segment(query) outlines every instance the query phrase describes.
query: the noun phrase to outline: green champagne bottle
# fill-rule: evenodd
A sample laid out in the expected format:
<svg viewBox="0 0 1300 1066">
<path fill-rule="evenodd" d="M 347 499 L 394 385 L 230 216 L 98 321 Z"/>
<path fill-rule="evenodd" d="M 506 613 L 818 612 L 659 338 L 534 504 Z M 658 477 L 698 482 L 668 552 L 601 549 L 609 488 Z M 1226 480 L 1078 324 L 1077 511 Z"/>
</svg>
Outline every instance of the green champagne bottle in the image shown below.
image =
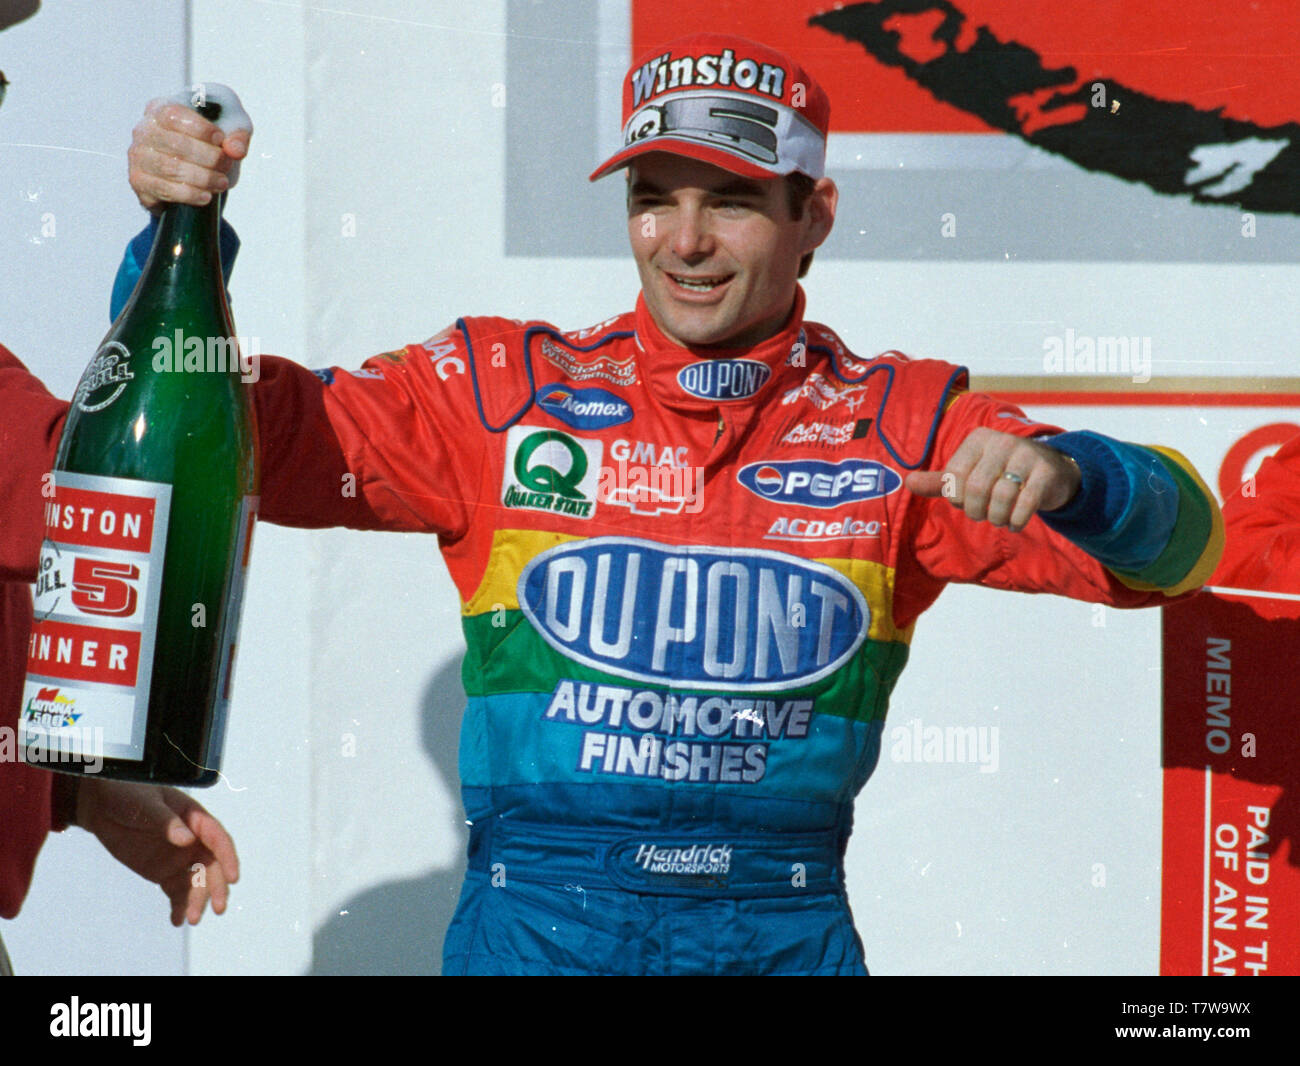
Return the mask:
<svg viewBox="0 0 1300 1066">
<path fill-rule="evenodd" d="M 203 207 L 167 205 L 137 287 L 80 379 L 64 428 L 45 504 L 45 534 L 37 580 L 36 609 L 20 718 L 23 758 L 49 769 L 155 783 L 204 786 L 217 781 L 242 593 L 259 493 L 257 430 L 250 389 L 257 356 L 240 354 L 223 284 L 219 247 L 219 199 Z M 220 105 L 209 103 L 199 111 L 215 121 Z"/>
</svg>

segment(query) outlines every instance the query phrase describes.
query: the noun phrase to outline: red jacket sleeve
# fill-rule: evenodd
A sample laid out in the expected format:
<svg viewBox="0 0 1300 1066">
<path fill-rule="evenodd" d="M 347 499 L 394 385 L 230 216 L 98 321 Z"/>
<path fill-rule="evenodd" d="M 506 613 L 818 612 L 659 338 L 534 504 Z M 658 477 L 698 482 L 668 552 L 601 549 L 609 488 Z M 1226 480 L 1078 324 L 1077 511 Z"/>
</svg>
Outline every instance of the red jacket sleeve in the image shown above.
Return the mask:
<svg viewBox="0 0 1300 1066">
<path fill-rule="evenodd" d="M 15 918 L 27 893 L 38 853 L 51 827 L 51 788 L 54 775 L 17 760 L 16 734 L 25 669 L 27 639 L 32 619 L 31 591 L 21 583 L 7 582 L 0 584 L 0 728 L 0 844 L 0 918 Z"/>
<path fill-rule="evenodd" d="M 463 338 L 449 330 L 440 342 L 443 373 L 438 372 L 426 346 L 418 345 L 372 358 L 359 371 L 311 371 L 294 362 L 272 356 L 260 356 L 258 380 L 252 385 L 259 426 L 262 478 L 260 518 L 280 524 L 303 527 L 348 526 L 353 528 L 435 532 L 453 540 L 467 528 L 469 503 L 476 498 L 481 434 L 463 354 Z M 0 528 L 0 580 L 34 581 L 41 538 L 41 477 L 52 468 L 68 404 L 52 396 L 12 353 L 0 346 L 0 500 L 6 501 L 6 519 Z"/>
<path fill-rule="evenodd" d="M 474 404 L 463 337 L 454 331 L 444 331 L 439 342 L 441 373 L 428 348 L 432 341 L 376 356 L 354 372 L 335 368 L 313 372 L 288 360 L 263 357 L 261 378 L 255 386 L 262 460 L 262 518 L 275 523 L 299 527 L 346 526 L 353 528 L 433 532 L 450 541 L 464 535 L 478 494 L 483 435 Z"/>
<path fill-rule="evenodd" d="M 1210 583 L 1219 586 L 1296 594 L 1300 594 L 1300 435 L 1289 441 L 1273 456 L 1265 460 L 1254 477 L 1226 502 L 1223 509 L 1226 531 L 1225 555 Z"/>
<path fill-rule="evenodd" d="M 899 567 L 908 577 L 898 583 L 908 599 L 900 616 L 905 620 L 912 618 L 936 599 L 945 582 L 976 583 L 994 588 L 1033 593 L 1051 593 L 1119 607 L 1143 607 L 1171 602 L 1168 590 L 1133 586 L 1035 516 L 1020 534 L 969 519 L 946 500 L 913 498 L 908 514 L 910 555 L 900 560 Z M 1017 406 L 977 393 L 960 393 L 943 415 L 926 469 L 942 469 L 971 431 L 982 426 L 1028 438 L 1060 433 L 1060 428 L 1029 419 Z"/>
<path fill-rule="evenodd" d="M 42 538 L 42 476 L 51 470 L 68 405 L 51 395 L 45 388 L 8 349 L 0 345 L 0 499 L 3 503 L 3 520 L 0 524 L 0 581 L 33 582 Z"/>
</svg>

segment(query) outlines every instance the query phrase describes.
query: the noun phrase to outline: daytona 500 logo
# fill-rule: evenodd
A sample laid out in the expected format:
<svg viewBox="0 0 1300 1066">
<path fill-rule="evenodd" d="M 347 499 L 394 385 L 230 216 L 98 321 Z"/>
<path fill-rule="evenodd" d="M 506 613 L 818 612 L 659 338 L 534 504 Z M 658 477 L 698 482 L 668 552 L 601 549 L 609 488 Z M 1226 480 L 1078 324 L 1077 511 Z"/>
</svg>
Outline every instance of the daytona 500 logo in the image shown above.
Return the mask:
<svg viewBox="0 0 1300 1066">
<path fill-rule="evenodd" d="M 762 549 L 707 547 L 673 548 L 650 541 L 627 538 L 594 538 L 557 546 L 536 556 L 522 571 L 516 588 L 521 610 L 544 640 L 567 658 L 615 675 L 646 682 L 704 686 L 716 690 L 797 688 L 827 676 L 848 660 L 866 637 L 870 610 L 860 590 L 842 574 L 821 564 Z"/>
<path fill-rule="evenodd" d="M 902 484 L 902 477 L 895 471 L 874 461 L 849 458 L 834 464 L 823 460 L 806 459 L 786 461 L 765 461 L 748 464 L 737 472 L 737 480 L 748 490 L 766 500 L 806 507 L 829 508 L 885 496 L 898 490 Z"/>
</svg>

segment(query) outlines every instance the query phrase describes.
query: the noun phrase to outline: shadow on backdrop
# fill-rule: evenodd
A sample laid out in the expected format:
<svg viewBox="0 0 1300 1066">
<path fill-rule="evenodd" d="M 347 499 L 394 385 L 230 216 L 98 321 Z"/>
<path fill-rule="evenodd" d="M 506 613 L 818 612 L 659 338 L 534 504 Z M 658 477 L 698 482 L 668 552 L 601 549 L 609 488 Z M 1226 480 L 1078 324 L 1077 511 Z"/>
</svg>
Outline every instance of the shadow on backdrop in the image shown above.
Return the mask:
<svg viewBox="0 0 1300 1066">
<path fill-rule="evenodd" d="M 347 915 L 334 914 L 313 936 L 313 962 L 308 975 L 436 975 L 440 974 L 443 940 L 455 910 L 465 872 L 468 836 L 460 806 L 460 782 L 458 770 L 458 738 L 466 702 L 460 676 L 462 656 L 458 656 L 430 678 L 420 704 L 422 748 L 455 797 L 454 840 L 455 865 L 445 869 L 433 869 L 419 877 L 382 884 L 348 900 L 341 908 Z"/>
</svg>

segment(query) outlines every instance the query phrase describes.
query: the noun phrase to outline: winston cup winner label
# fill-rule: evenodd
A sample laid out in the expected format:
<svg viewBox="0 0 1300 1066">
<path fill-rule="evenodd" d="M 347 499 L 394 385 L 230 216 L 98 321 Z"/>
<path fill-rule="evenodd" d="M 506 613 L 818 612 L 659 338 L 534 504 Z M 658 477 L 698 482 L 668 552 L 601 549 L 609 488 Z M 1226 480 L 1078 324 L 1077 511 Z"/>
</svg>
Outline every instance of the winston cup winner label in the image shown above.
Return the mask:
<svg viewBox="0 0 1300 1066">
<path fill-rule="evenodd" d="M 142 759 L 171 492 L 168 484 L 55 471 L 53 496 L 46 501 L 43 543 L 36 582 L 35 609 L 20 716 L 20 743 L 29 749 L 48 749 L 47 761 L 100 758 Z"/>
</svg>

